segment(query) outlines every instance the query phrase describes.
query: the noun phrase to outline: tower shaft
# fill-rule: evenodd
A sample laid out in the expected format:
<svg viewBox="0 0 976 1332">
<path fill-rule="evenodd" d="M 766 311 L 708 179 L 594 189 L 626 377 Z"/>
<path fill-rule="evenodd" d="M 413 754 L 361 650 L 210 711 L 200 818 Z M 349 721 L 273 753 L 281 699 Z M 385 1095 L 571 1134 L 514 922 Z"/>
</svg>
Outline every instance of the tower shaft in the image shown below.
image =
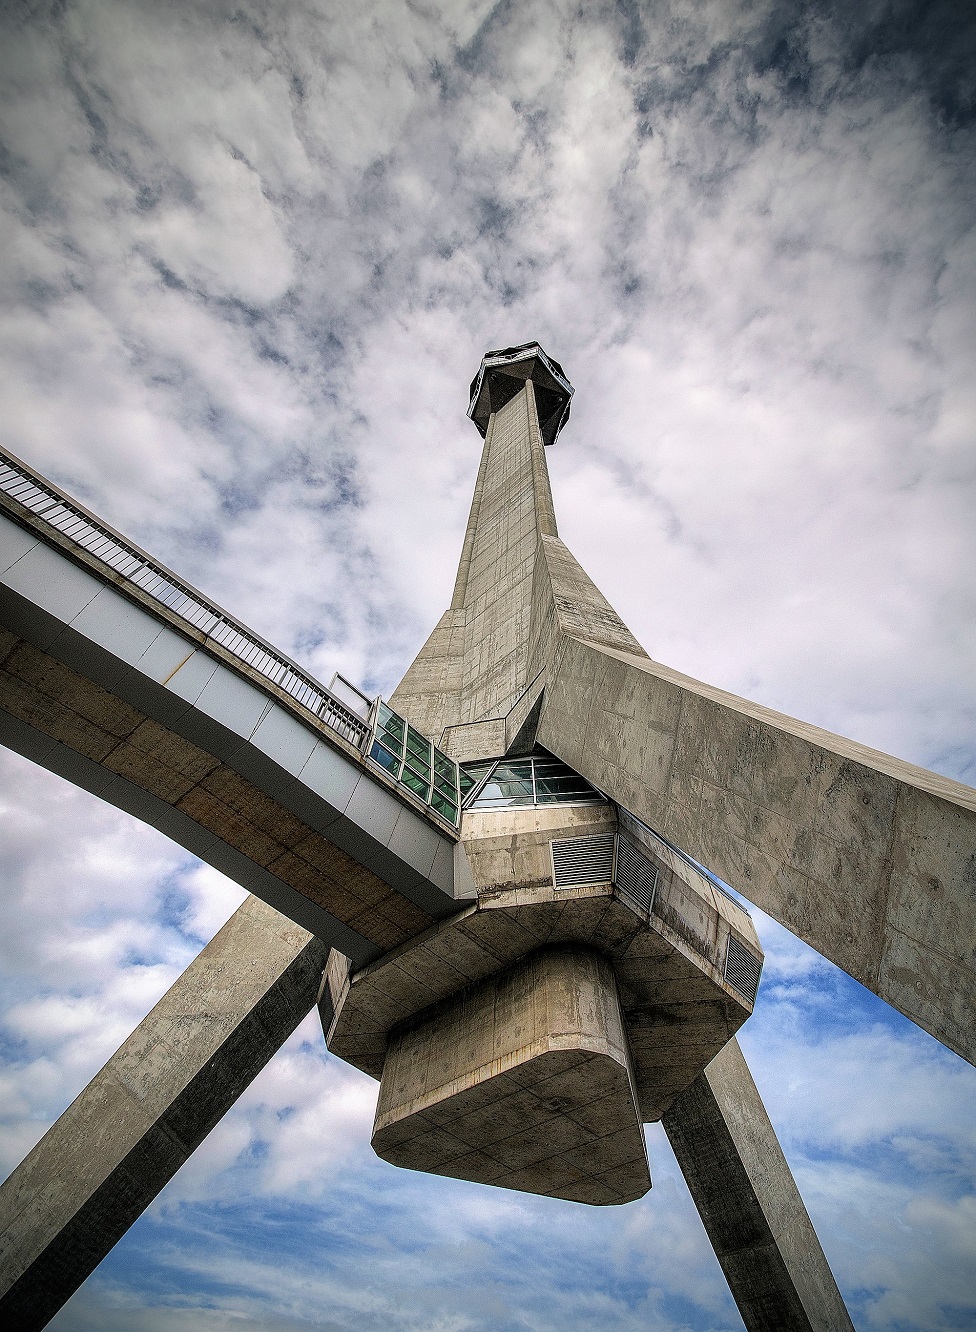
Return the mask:
<svg viewBox="0 0 976 1332">
<path fill-rule="evenodd" d="M 640 656 L 647 655 L 558 537 L 535 386 L 529 378 L 489 419 L 452 601 L 390 699 L 393 706 L 423 732 L 442 743 L 458 759 L 502 754 L 513 737 L 518 703 L 538 698 L 549 666 L 557 628 L 578 632 L 588 639 Z"/>
</svg>

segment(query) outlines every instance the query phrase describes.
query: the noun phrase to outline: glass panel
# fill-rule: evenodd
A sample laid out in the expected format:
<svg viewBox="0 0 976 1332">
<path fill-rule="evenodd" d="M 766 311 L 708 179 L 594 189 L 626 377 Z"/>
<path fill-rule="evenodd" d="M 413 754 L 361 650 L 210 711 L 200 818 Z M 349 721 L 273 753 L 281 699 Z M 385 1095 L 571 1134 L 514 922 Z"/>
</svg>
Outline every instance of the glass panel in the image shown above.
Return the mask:
<svg viewBox="0 0 976 1332">
<path fill-rule="evenodd" d="M 460 770 L 460 787 L 463 796 L 470 796 L 471 790 L 483 782 L 472 804 L 475 809 L 516 805 L 567 803 L 603 803 L 603 798 L 588 781 L 561 761 L 551 756 L 533 756 L 524 758 L 465 764 Z"/>
<path fill-rule="evenodd" d="M 531 759 L 499 762 L 493 775 L 494 780 L 507 781 L 511 780 L 518 781 L 531 781 Z"/>
<path fill-rule="evenodd" d="M 395 776 L 399 774 L 401 760 L 390 752 L 382 745 L 378 741 L 374 741 L 370 751 L 370 756 Z"/>
<path fill-rule="evenodd" d="M 381 703 L 379 709 L 379 723 L 392 734 L 402 740 L 404 728 L 404 721 L 388 707 L 385 703 Z"/>
<path fill-rule="evenodd" d="M 589 784 L 577 777 L 571 777 L 559 778 L 555 777 L 543 778 L 536 774 L 536 785 L 538 793 L 546 792 L 555 795 L 563 794 L 568 798 L 575 794 L 584 795 L 594 794 L 593 789 Z"/>
<path fill-rule="evenodd" d="M 384 728 L 377 730 L 377 739 L 389 749 L 394 752 L 402 754 L 403 746 L 403 742 L 402 735 L 398 737 Z"/>
<path fill-rule="evenodd" d="M 551 776 L 575 777 L 581 781 L 586 780 L 573 770 L 560 761 L 552 759 L 545 759 L 535 758 L 533 761 L 537 774 Z"/>
<path fill-rule="evenodd" d="M 439 790 L 448 798 L 457 803 L 457 786 L 453 780 L 447 780 L 435 771 L 434 780 L 435 787 Z"/>
<path fill-rule="evenodd" d="M 588 804 L 604 804 L 603 798 L 593 789 L 583 792 L 567 792 L 554 794 L 547 792 L 539 791 L 537 795 L 537 804 L 544 805 L 555 803 Z"/>
<path fill-rule="evenodd" d="M 428 766 L 431 758 L 431 743 L 412 728 L 408 726 L 406 740 L 408 750 L 422 757 Z"/>
<path fill-rule="evenodd" d="M 473 763 L 459 768 L 459 781 L 462 798 L 467 797 L 471 790 L 476 787 L 491 770 L 494 766 L 495 760 L 488 762 Z"/>
<path fill-rule="evenodd" d="M 434 747 L 433 754 L 434 768 L 438 775 L 453 786 L 457 780 L 455 764 Z"/>
<path fill-rule="evenodd" d="M 430 802 L 431 807 L 444 817 L 449 822 L 456 827 L 458 819 L 458 813 L 457 806 L 450 801 L 446 799 L 435 791 L 432 796 Z"/>
<path fill-rule="evenodd" d="M 536 799 L 538 804 L 559 803 L 602 803 L 602 797 L 584 778 L 557 759 L 544 757 L 535 757 L 534 762 L 536 785 Z"/>
<path fill-rule="evenodd" d="M 426 802 L 430 792 L 429 782 L 414 774 L 405 768 L 401 779 L 402 784 L 419 796 Z"/>
<path fill-rule="evenodd" d="M 474 802 L 474 808 L 497 806 L 533 805 L 532 780 L 512 781 L 499 781 L 496 774 L 493 774 L 480 791 Z"/>
<path fill-rule="evenodd" d="M 429 786 L 431 782 L 431 776 L 430 769 L 408 751 L 406 761 L 406 769 L 412 770 L 414 774 L 418 776 Z"/>
</svg>

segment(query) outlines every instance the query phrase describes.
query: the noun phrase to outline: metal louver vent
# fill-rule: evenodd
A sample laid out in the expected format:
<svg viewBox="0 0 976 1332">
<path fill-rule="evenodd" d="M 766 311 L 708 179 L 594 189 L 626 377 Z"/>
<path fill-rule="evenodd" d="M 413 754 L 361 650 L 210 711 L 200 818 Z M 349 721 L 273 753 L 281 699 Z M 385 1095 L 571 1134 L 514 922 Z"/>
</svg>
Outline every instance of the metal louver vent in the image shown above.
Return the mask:
<svg viewBox="0 0 976 1332">
<path fill-rule="evenodd" d="M 619 889 L 628 895 L 641 908 L 648 911 L 652 908 L 659 875 L 658 868 L 632 843 L 627 838 L 620 836 L 618 843 L 615 881 Z"/>
<path fill-rule="evenodd" d="M 728 940 L 724 980 L 736 990 L 751 1004 L 755 999 L 761 974 L 762 962 L 743 944 L 735 936 L 730 934 Z"/>
<path fill-rule="evenodd" d="M 613 881 L 615 835 L 611 834 L 556 840 L 550 842 L 553 866 L 553 883 L 556 888 L 565 888 L 589 884 L 608 883 Z"/>
</svg>

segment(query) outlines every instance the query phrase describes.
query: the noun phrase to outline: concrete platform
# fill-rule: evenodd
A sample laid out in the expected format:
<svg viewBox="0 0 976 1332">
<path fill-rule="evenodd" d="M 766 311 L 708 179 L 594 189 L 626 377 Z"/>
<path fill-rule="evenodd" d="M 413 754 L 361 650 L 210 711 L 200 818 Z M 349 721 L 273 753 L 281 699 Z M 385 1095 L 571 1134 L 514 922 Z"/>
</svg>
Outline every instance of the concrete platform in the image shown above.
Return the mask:
<svg viewBox="0 0 976 1332">
<path fill-rule="evenodd" d="M 653 848 L 637 822 L 621 814 L 626 842 L 644 836 L 640 848 L 658 875 L 651 906 L 639 902 L 608 874 L 607 881 L 557 889 L 553 884 L 551 844 L 572 836 L 617 835 L 618 816 L 609 806 L 465 814 L 463 842 L 478 901 L 351 975 L 335 953 L 330 960 L 327 1040 L 330 1050 L 375 1077 L 380 1077 L 392 1031 L 425 1009 L 501 971 L 534 951 L 563 942 L 595 949 L 609 959 L 620 991 L 643 1121 L 656 1121 L 734 1034 L 751 1013 L 754 1003 L 725 978 L 730 938 L 761 965 L 762 952 L 749 915 L 661 845 Z M 524 887 L 497 880 L 502 870 L 522 876 Z"/>
<path fill-rule="evenodd" d="M 475 903 L 358 971 L 333 952 L 327 967 L 322 1009 L 329 1050 L 382 1080 L 372 1145 L 383 1158 L 396 1165 L 601 1205 L 632 1200 L 649 1188 L 640 1123 L 660 1119 L 752 1012 L 752 998 L 737 989 L 726 963 L 731 947 L 743 949 L 758 971 L 763 955 L 749 916 L 627 814 L 608 804 L 468 811 L 462 822 L 462 844 Z M 591 881 L 565 884 L 574 873 Z"/>
</svg>

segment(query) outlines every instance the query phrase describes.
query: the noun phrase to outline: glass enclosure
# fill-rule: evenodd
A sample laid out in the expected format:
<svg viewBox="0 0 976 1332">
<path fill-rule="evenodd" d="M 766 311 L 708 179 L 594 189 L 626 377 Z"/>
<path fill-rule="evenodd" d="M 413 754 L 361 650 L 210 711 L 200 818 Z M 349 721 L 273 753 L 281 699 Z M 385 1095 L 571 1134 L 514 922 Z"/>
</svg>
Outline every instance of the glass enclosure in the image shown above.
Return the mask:
<svg viewBox="0 0 976 1332">
<path fill-rule="evenodd" d="M 444 754 L 381 700 L 378 705 L 376 727 L 368 756 L 456 829 L 459 823 L 459 769 L 455 761 Z"/>
<path fill-rule="evenodd" d="M 487 809 L 517 806 L 537 806 L 560 803 L 583 804 L 605 804 L 605 798 L 584 778 L 549 753 L 541 750 L 528 757 L 463 764 L 460 770 L 461 793 L 465 808 Z"/>
</svg>

